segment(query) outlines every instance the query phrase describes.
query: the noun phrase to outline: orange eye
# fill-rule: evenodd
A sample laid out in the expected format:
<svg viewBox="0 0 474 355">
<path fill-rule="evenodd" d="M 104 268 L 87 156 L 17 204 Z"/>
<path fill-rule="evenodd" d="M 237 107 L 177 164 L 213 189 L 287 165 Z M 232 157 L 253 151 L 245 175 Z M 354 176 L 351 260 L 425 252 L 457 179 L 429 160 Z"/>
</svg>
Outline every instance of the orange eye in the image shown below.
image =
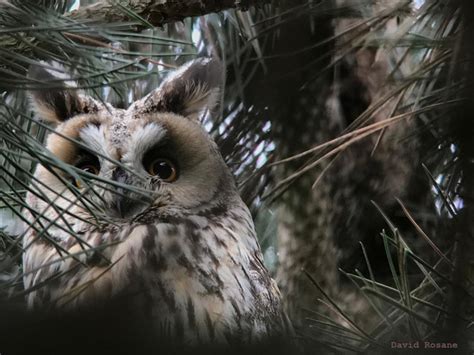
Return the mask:
<svg viewBox="0 0 474 355">
<path fill-rule="evenodd" d="M 84 162 L 78 164 L 76 167 L 90 174 L 98 175 L 100 171 L 100 166 L 98 162 L 90 161 L 84 161 Z M 74 183 L 77 188 L 81 188 L 83 187 L 81 181 L 78 179 L 74 179 Z"/>
<path fill-rule="evenodd" d="M 170 161 L 166 159 L 161 158 L 157 158 L 150 163 L 147 168 L 147 172 L 151 175 L 159 177 L 162 180 L 166 182 L 172 182 L 176 181 L 177 177 L 177 170 L 174 164 Z"/>
<path fill-rule="evenodd" d="M 98 175 L 100 170 L 100 167 L 92 163 L 88 163 L 79 166 L 77 167 L 84 171 L 91 174 Z"/>
</svg>

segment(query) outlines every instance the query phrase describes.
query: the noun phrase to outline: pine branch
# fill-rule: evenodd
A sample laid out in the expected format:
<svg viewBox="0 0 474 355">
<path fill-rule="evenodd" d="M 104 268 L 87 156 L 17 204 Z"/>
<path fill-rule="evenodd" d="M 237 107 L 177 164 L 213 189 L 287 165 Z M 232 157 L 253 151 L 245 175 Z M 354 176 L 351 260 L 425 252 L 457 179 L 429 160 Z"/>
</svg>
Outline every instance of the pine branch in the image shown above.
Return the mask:
<svg viewBox="0 0 474 355">
<path fill-rule="evenodd" d="M 160 26 L 169 23 L 181 21 L 188 17 L 201 16 L 206 14 L 218 12 L 229 9 L 247 10 L 251 6 L 262 5 L 269 2 L 269 0 L 221 0 L 219 1 L 211 0 L 131 0 L 126 3 L 126 7 L 115 2 L 109 1 L 102 1 L 79 9 L 71 12 L 71 18 L 83 20 L 85 19 L 103 22 L 112 22 L 129 21 L 131 12 L 139 16 L 151 25 L 156 26 Z"/>
</svg>

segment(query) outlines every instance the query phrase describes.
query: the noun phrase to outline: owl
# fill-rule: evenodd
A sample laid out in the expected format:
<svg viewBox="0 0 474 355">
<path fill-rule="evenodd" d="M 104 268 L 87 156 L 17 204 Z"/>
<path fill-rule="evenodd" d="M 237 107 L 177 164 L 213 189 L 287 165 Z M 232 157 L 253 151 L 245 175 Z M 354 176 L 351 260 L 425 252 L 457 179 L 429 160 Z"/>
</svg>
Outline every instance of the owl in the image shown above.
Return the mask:
<svg viewBox="0 0 474 355">
<path fill-rule="evenodd" d="M 29 221 L 29 228 L 23 239 L 24 282 L 28 306 L 34 309 L 68 310 L 96 304 L 105 304 L 116 295 L 125 295 L 136 307 L 136 312 L 149 321 L 157 332 L 166 328 L 169 335 L 190 344 L 212 343 L 228 344 L 233 337 L 248 343 L 271 336 L 291 332 L 291 327 L 282 309 L 279 292 L 275 283 L 264 266 L 251 215 L 240 197 L 233 178 L 216 145 L 199 122 L 203 113 L 213 108 L 217 101 L 224 72 L 220 63 L 214 59 L 202 58 L 190 62 L 169 75 L 158 88 L 126 109 L 118 109 L 107 103 L 98 101 L 71 87 L 56 87 L 31 93 L 32 107 L 39 118 L 50 123 L 52 128 L 46 142 L 47 163 L 38 163 L 27 197 L 26 217 Z M 37 66 L 30 69 L 29 78 L 37 82 L 59 81 L 54 75 L 43 67 Z"/>
</svg>

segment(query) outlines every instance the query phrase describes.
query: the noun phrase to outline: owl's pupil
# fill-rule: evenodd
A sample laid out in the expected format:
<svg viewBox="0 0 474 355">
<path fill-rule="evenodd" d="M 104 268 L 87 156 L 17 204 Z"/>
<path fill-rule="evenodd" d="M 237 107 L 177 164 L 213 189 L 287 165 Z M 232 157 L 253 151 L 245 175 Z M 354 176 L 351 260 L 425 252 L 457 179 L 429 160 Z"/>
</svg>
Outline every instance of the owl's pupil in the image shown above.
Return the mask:
<svg viewBox="0 0 474 355">
<path fill-rule="evenodd" d="M 171 177 L 173 173 L 173 169 L 172 168 L 169 164 L 164 161 L 159 161 L 154 164 L 153 169 L 154 173 L 162 179 L 167 179 Z"/>
<path fill-rule="evenodd" d="M 166 182 L 174 182 L 177 178 L 177 170 L 175 165 L 170 161 L 166 159 L 160 158 L 152 161 L 151 164 L 145 164 L 146 167 L 149 174 L 159 177 L 162 180 Z"/>
</svg>

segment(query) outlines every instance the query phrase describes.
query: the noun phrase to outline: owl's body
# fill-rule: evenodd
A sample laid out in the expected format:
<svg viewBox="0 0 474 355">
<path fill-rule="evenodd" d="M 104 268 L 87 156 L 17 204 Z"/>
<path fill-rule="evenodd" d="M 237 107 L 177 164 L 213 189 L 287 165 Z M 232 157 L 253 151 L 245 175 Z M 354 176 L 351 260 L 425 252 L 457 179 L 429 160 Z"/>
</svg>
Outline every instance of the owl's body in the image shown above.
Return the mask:
<svg viewBox="0 0 474 355">
<path fill-rule="evenodd" d="M 47 147 L 55 157 L 86 173 L 87 179 L 82 179 L 73 172 L 69 173 L 38 166 L 33 189 L 39 191 L 26 196 L 29 209 L 26 213 L 32 226 L 24 239 L 24 280 L 26 289 L 34 288 L 27 296 L 29 306 L 39 308 L 73 309 L 108 301 L 117 295 L 128 297 L 141 317 L 149 320 L 157 332 L 165 332 L 189 344 L 206 343 L 227 343 L 232 337 L 249 342 L 288 332 L 289 327 L 281 307 L 278 289 L 263 264 L 250 213 L 239 196 L 233 180 L 216 146 L 197 121 L 200 111 L 212 106 L 220 79 L 220 70 L 217 64 L 207 60 L 198 60 L 184 67 L 163 83 L 161 87 L 126 110 L 116 109 L 70 91 L 34 92 L 33 98 L 38 115 L 57 124 L 56 130 L 48 138 Z M 74 182 L 78 188 L 67 187 Z"/>
</svg>

